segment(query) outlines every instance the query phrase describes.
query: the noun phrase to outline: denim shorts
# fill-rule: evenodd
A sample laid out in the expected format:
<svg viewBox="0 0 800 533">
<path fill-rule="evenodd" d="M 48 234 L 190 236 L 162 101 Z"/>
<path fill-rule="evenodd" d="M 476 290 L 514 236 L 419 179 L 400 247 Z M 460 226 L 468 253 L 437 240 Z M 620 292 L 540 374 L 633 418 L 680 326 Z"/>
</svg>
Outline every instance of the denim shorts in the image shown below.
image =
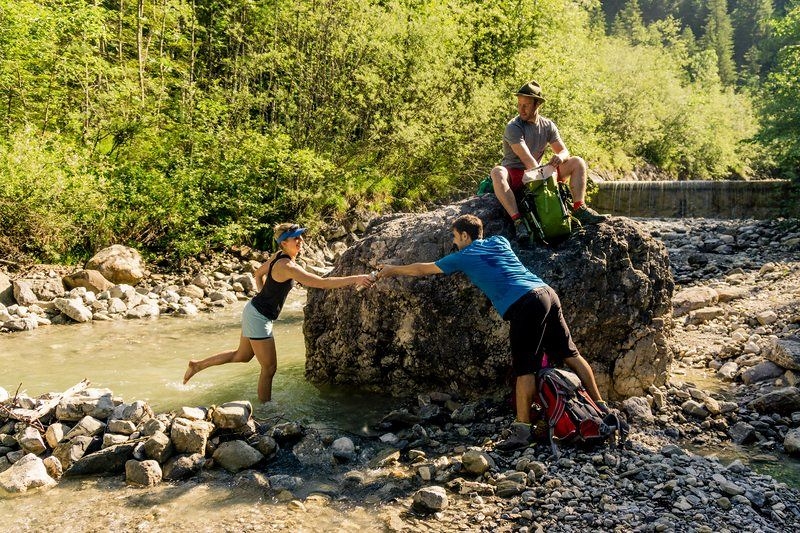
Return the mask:
<svg viewBox="0 0 800 533">
<path fill-rule="evenodd" d="M 247 338 L 255 340 L 261 340 L 273 337 L 273 322 L 264 316 L 256 310 L 250 301 L 244 306 L 242 317 L 242 335 Z"/>
</svg>

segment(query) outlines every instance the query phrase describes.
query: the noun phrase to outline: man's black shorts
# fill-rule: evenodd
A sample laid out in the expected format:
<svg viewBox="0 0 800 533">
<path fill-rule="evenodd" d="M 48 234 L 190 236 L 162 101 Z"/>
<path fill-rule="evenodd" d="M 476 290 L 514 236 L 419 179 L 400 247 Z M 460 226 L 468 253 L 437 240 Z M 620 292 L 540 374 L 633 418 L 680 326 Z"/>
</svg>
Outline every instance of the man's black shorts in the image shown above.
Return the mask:
<svg viewBox="0 0 800 533">
<path fill-rule="evenodd" d="M 534 374 L 541 370 L 543 353 L 547 353 L 549 363 L 560 363 L 566 358 L 579 356 L 580 354 L 574 343 L 564 318 L 559 297 L 551 287 L 545 285 L 527 293 L 509 307 L 503 318 L 510 322 L 510 334 L 513 372 L 515 376 Z"/>
</svg>

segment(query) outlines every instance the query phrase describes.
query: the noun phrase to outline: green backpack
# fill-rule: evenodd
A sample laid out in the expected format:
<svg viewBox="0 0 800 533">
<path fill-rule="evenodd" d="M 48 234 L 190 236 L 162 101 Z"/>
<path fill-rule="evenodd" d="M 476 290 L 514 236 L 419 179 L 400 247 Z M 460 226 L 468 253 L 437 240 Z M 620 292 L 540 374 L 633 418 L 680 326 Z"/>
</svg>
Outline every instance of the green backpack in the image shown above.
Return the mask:
<svg viewBox="0 0 800 533">
<path fill-rule="evenodd" d="M 569 237 L 572 229 L 572 218 L 569 208 L 570 196 L 568 187 L 562 183 L 558 183 L 555 174 L 544 180 L 536 180 L 524 185 L 519 203 L 520 211 L 531 236 L 531 241 L 537 239 L 545 244 L 555 245 Z"/>
</svg>

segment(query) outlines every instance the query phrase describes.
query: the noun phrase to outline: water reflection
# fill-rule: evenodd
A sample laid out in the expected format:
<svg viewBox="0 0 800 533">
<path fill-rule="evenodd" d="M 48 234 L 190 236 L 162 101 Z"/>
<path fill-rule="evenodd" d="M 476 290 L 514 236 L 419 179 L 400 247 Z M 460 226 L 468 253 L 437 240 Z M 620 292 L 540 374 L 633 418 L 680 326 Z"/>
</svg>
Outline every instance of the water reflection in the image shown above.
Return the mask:
<svg viewBox="0 0 800 533">
<path fill-rule="evenodd" d="M 305 381 L 304 374 L 305 351 L 302 329 L 303 292 L 296 290 L 274 327 L 278 356 L 278 371 L 273 384 L 273 402 L 260 406 L 256 393 L 258 363 L 230 364 L 209 368 L 195 375 L 186 386 L 181 383 L 188 359 L 198 359 L 236 346 L 240 331 L 240 317 L 244 302 L 216 312 L 192 317 L 162 317 L 150 320 L 123 320 L 41 328 L 33 331 L 0 336 L 0 365 L 3 369 L 0 385 L 13 394 L 18 386 L 32 396 L 64 390 L 87 377 L 93 386 L 108 388 L 126 401 L 145 400 L 159 413 L 185 406 L 212 405 L 240 399 L 251 400 L 258 418 L 282 418 L 304 421 L 319 426 L 361 433 L 388 408 L 392 399 L 356 391 L 319 389 Z"/>
</svg>

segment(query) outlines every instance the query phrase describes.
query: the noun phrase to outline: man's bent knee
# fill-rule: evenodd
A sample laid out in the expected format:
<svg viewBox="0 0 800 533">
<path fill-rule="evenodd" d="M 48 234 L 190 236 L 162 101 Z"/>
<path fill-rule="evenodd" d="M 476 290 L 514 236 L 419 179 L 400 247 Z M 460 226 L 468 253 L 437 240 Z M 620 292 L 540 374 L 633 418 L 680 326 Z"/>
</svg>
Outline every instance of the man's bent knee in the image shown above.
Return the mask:
<svg viewBox="0 0 800 533">
<path fill-rule="evenodd" d="M 496 166 L 491 170 L 490 174 L 491 180 L 496 184 L 504 182 L 508 184 L 509 182 L 509 175 L 508 171 L 505 167 L 501 166 Z"/>
</svg>

